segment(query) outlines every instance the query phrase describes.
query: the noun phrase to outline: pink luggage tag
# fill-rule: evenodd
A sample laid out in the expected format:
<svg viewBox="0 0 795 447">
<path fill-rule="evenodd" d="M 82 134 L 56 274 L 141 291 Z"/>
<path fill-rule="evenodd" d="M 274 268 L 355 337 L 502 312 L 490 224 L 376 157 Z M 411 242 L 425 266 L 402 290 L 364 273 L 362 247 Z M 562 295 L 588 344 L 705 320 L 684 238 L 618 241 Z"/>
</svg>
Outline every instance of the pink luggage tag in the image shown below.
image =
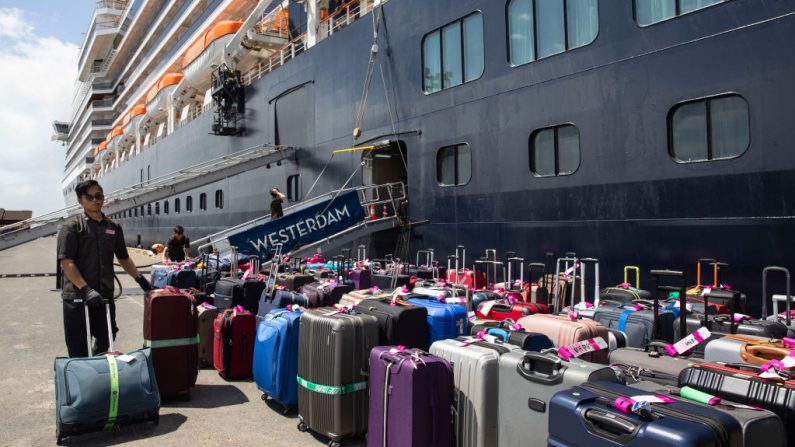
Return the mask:
<svg viewBox="0 0 795 447">
<path fill-rule="evenodd" d="M 324 316 L 331 316 L 341 314 L 349 314 L 351 309 L 352 308 L 350 308 L 346 306 L 340 306 L 335 310 L 324 314 Z"/>
<path fill-rule="evenodd" d="M 651 406 L 649 401 L 638 401 L 634 398 L 624 397 L 619 397 L 614 401 L 613 406 L 617 409 L 625 414 L 633 413 L 645 418 L 651 416 Z"/>
<path fill-rule="evenodd" d="M 525 331 L 524 327 L 523 327 L 517 323 L 513 323 L 508 326 L 509 330 L 517 332 L 521 332 Z"/>
<path fill-rule="evenodd" d="M 381 290 L 378 286 L 374 286 L 369 289 L 367 289 L 367 293 L 371 295 L 374 295 L 380 292 Z"/>
<path fill-rule="evenodd" d="M 573 357 L 575 358 L 591 352 L 607 349 L 609 344 L 601 337 L 596 337 L 558 348 L 558 355 L 565 360 L 569 360 Z"/>
<path fill-rule="evenodd" d="M 787 380 L 778 373 L 785 369 L 784 363 L 779 360 L 772 360 L 760 366 L 761 371 L 758 377 L 765 379 L 773 380 L 778 381 L 783 381 Z"/>
<path fill-rule="evenodd" d="M 567 313 L 568 318 L 572 321 L 576 321 L 579 317 L 579 312 L 571 309 L 569 309 Z"/>
<path fill-rule="evenodd" d="M 618 288 L 626 289 L 629 289 L 631 286 L 632 285 L 628 282 L 624 282 L 620 284 L 619 283 Z"/>
<path fill-rule="evenodd" d="M 668 354 L 673 357 L 685 354 L 697 345 L 710 337 L 711 333 L 706 327 L 702 327 L 690 334 L 676 343 L 666 345 L 665 349 Z"/>
<path fill-rule="evenodd" d="M 753 320 L 753 317 L 749 316 L 750 315 L 735 313 L 734 316 L 734 322 L 739 323 L 743 322 L 744 321 Z"/>
<path fill-rule="evenodd" d="M 470 321 L 474 321 L 477 317 L 476 318 L 476 313 L 473 311 L 469 311 L 467 314 L 468 320 Z"/>
<path fill-rule="evenodd" d="M 786 348 L 795 349 L 795 338 L 785 337 L 782 340 L 783 346 Z"/>
<path fill-rule="evenodd" d="M 199 305 L 206 309 L 216 309 L 217 307 L 205 301 L 206 302 L 203 302 Z"/>
<path fill-rule="evenodd" d="M 294 304 L 291 304 L 286 306 L 286 310 L 289 312 L 303 312 L 305 309 L 302 307 L 298 305 Z"/>
</svg>

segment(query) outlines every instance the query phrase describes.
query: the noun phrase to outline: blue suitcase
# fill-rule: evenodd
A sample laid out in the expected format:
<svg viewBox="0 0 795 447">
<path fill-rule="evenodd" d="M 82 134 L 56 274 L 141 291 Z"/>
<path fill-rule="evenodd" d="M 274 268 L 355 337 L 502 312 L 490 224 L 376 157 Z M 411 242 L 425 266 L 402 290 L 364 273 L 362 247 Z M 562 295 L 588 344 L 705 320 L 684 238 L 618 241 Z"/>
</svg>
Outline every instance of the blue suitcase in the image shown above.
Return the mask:
<svg viewBox="0 0 795 447">
<path fill-rule="evenodd" d="M 591 382 L 556 393 L 549 403 L 549 431 L 548 446 L 557 447 L 614 447 L 618 445 L 625 447 L 660 447 L 665 446 L 688 447 L 730 447 L 743 445 L 743 433 L 739 422 L 729 414 L 707 406 L 677 400 L 667 404 L 651 404 L 651 415 L 644 417 L 630 411 L 626 414 L 616 408 L 617 398 L 654 394 L 615 383 L 601 382 Z"/>
<path fill-rule="evenodd" d="M 427 319 L 429 328 L 428 345 L 430 345 L 437 341 L 467 335 L 468 331 L 468 324 L 466 308 L 460 305 L 442 303 L 431 299 L 417 298 L 410 298 L 407 303 L 419 306 L 427 307 L 428 313 Z"/>
<path fill-rule="evenodd" d="M 173 267 L 164 265 L 152 265 L 151 268 L 150 284 L 155 288 L 161 288 L 167 285 L 167 279 L 168 275 L 173 269 Z"/>
<path fill-rule="evenodd" d="M 88 341 L 89 358 L 56 358 L 54 362 L 56 439 L 56 443 L 60 446 L 64 437 L 105 430 L 110 430 L 135 423 L 151 421 L 157 425 L 159 422 L 160 396 L 151 356 L 151 349 L 147 348 L 120 356 L 113 355 L 91 356 L 91 343 Z M 108 333 L 111 333 L 109 308 L 106 303 L 106 319 L 108 323 Z M 90 326 L 88 324 L 88 312 L 86 308 L 87 340 L 91 340 Z M 112 337 L 110 343 L 110 352 L 114 351 Z"/>
<path fill-rule="evenodd" d="M 262 399 L 265 400 L 269 397 L 283 406 L 285 413 L 298 403 L 297 390 L 297 370 L 300 312 L 288 312 L 284 309 L 274 309 L 259 321 L 254 347 L 253 378 L 258 388 L 263 392 Z"/>
</svg>

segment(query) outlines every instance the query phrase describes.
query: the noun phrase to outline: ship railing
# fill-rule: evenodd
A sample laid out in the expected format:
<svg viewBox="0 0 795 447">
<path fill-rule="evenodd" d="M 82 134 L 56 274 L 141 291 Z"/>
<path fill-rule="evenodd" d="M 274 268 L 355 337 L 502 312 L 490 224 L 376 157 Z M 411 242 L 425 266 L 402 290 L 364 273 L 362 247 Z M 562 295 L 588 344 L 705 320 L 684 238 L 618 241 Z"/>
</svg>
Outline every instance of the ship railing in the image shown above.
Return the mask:
<svg viewBox="0 0 795 447">
<path fill-rule="evenodd" d="M 299 211 L 335 198 L 344 193 L 356 191 L 359 197 L 359 201 L 364 211 L 366 221 L 375 222 L 397 218 L 400 204 L 407 199 L 406 185 L 401 182 L 352 187 L 335 190 L 307 199 L 288 207 L 284 208 L 284 214 Z M 234 226 L 219 232 L 195 240 L 190 244 L 203 253 L 209 253 L 215 250 L 221 253 L 229 252 L 230 246 L 227 238 L 232 235 L 261 225 L 271 220 L 271 215 L 266 215 Z"/>
<path fill-rule="evenodd" d="M 183 169 L 125 188 L 105 194 L 105 207 L 118 207 L 118 203 L 141 196 L 146 193 L 169 188 L 173 185 L 215 172 L 228 167 L 245 163 L 252 160 L 275 154 L 282 154 L 282 158 L 293 148 L 266 144 L 254 147 L 211 160 Z M 80 205 L 72 205 L 72 206 L 23 221 L 0 227 L 0 232 L 5 234 L 53 223 L 78 213 L 82 209 Z M 134 203 L 139 206 L 142 203 Z"/>
<path fill-rule="evenodd" d="M 372 0 L 351 0 L 341 5 L 326 18 L 320 22 L 317 37 L 318 41 L 325 39 L 341 29 L 360 19 L 374 10 L 376 6 L 376 2 Z M 307 34 L 302 34 L 280 49 L 275 52 L 242 75 L 242 81 L 244 85 L 249 85 L 263 76 L 282 65 L 307 49 Z M 269 17 L 279 9 L 271 12 L 267 15 Z M 387 0 L 381 0 L 381 5 Z"/>
</svg>

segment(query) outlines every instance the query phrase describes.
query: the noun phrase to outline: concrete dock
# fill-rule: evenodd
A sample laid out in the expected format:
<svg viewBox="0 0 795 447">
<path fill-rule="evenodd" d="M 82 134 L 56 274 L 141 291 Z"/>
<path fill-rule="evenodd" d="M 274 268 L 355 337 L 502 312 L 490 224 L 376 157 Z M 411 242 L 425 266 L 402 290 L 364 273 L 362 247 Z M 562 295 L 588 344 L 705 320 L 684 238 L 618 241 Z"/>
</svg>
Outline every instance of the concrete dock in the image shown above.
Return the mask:
<svg viewBox="0 0 795 447">
<path fill-rule="evenodd" d="M 53 358 L 66 355 L 60 292 L 55 290 L 55 276 L 27 277 L 1 277 L 12 274 L 51 274 L 55 272 L 56 258 L 56 242 L 54 237 L 47 237 L 0 252 L 0 285 L 5 313 L 0 334 L 0 394 L 2 398 L 0 409 L 0 446 L 40 446 L 55 445 Z M 125 445 L 192 446 L 271 446 L 326 445 L 328 438 L 297 431 L 298 418 L 295 411 L 282 416 L 281 407 L 261 401 L 260 392 L 252 381 L 228 382 L 221 378 L 214 369 L 202 369 L 189 401 L 164 402 L 160 411 L 160 423 L 157 427 L 150 423 L 124 427 L 117 431 L 96 433 L 64 439 L 64 445 L 95 446 Z M 139 349 L 143 342 L 143 297 L 141 291 L 130 277 L 117 267 L 123 288 L 122 296 L 117 300 L 117 322 L 120 329 L 116 342 L 116 349 L 125 352 Z M 343 446 L 362 446 L 366 443 L 361 439 L 341 441 Z M 152 263 L 146 257 L 135 255 L 134 259 L 142 264 Z"/>
</svg>

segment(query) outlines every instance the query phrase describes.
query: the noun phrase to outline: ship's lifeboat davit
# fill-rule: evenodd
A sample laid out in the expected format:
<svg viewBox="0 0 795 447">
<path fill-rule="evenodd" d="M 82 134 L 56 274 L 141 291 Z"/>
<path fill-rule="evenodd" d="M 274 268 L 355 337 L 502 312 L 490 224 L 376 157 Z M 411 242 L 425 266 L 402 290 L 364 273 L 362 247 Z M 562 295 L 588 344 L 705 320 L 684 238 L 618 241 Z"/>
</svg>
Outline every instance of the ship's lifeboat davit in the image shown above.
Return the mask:
<svg viewBox="0 0 795 447">
<path fill-rule="evenodd" d="M 210 73 L 224 61 L 225 47 L 243 25 L 244 21 L 221 21 L 213 26 L 192 45 L 188 49 L 183 57 L 182 63 L 185 82 L 198 92 L 204 92 L 210 87 Z"/>
<path fill-rule="evenodd" d="M 181 73 L 167 73 L 148 91 L 145 99 L 146 105 L 146 115 L 144 119 L 158 122 L 167 116 L 168 98 L 185 76 Z"/>
</svg>

